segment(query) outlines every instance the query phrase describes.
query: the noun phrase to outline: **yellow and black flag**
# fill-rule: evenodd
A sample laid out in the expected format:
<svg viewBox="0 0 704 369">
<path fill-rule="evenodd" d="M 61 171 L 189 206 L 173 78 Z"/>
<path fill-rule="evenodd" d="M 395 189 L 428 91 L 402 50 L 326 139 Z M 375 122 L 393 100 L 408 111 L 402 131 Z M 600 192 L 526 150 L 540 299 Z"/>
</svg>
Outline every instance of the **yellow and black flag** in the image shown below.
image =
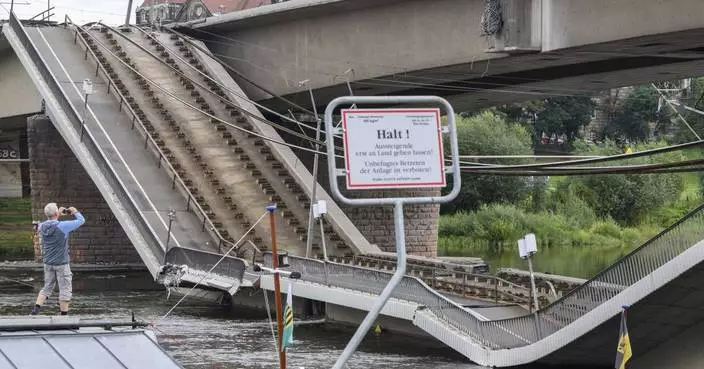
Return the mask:
<svg viewBox="0 0 704 369">
<path fill-rule="evenodd" d="M 615 364 L 615 369 L 625 369 L 627 361 L 632 357 L 632 353 L 629 335 L 627 327 L 626 316 L 626 309 L 625 306 L 621 314 L 621 320 L 619 338 L 616 357 Z"/>
</svg>

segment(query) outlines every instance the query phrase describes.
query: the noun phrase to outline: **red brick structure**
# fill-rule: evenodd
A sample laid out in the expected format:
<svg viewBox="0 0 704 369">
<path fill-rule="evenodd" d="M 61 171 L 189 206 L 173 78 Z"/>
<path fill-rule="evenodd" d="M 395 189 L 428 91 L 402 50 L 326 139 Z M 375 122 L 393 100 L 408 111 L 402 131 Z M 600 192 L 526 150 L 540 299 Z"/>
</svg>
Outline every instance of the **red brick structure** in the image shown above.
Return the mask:
<svg viewBox="0 0 704 369">
<path fill-rule="evenodd" d="M 55 202 L 60 206 L 74 206 L 82 212 L 87 222 L 77 231 L 72 233 L 69 240 L 71 259 L 72 263 L 105 263 L 118 264 L 141 263 L 141 259 L 125 234 L 100 193 L 73 153 L 47 117 L 39 115 L 28 118 L 27 128 L 30 164 L 30 177 L 33 221 L 44 221 L 43 209 L 46 203 Z M 38 261 L 41 257 L 37 237 L 35 237 L 35 255 Z"/>
</svg>

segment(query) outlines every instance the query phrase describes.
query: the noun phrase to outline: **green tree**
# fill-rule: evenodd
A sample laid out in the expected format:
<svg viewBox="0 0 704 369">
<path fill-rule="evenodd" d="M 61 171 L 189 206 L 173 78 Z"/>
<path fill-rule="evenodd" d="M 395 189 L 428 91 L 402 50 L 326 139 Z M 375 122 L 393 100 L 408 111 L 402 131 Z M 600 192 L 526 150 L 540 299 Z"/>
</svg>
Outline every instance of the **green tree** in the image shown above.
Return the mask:
<svg viewBox="0 0 704 369">
<path fill-rule="evenodd" d="M 557 97 L 546 99 L 542 111 L 538 112 L 537 119 L 535 123 L 535 132 L 538 134 L 545 132 L 549 134 L 553 133 L 564 134 L 571 140 L 575 138 L 581 127 L 589 123 L 590 119 L 595 107 L 595 104 L 591 97 L 586 95 L 577 96 Z"/>
<path fill-rule="evenodd" d="M 571 177 L 560 183 L 558 191 L 570 191 L 583 200 L 596 212 L 597 216 L 604 218 L 611 218 L 622 224 L 635 224 L 650 212 L 665 204 L 677 200 L 684 187 L 683 178 L 677 174 L 635 174 L 633 175 L 590 175 Z M 613 141 L 607 140 L 603 146 L 590 146 L 582 145 L 578 146 L 578 153 L 585 155 L 611 155 L 622 152 Z M 650 157 L 631 159 L 627 162 L 613 163 L 615 165 L 649 164 L 661 162 L 670 162 L 684 159 L 682 154 L 677 152 Z M 636 146 L 637 151 L 651 148 L 664 147 L 665 142 Z"/>
<path fill-rule="evenodd" d="M 662 131 L 669 120 L 669 115 L 665 109 L 658 110 L 658 104 L 660 97 L 659 93 L 649 85 L 635 87 L 616 107 L 613 118 L 605 124 L 604 131 L 604 136 L 613 140 L 646 141 L 650 136 L 650 132 L 649 123 L 656 123 L 656 129 Z"/>
<path fill-rule="evenodd" d="M 692 79 L 690 88 L 683 95 L 679 100 L 684 105 L 704 112 L 704 78 L 701 77 Z M 696 140 L 696 137 L 684 123 L 677 119 L 671 128 L 672 136 L 670 141 L 674 143 L 682 143 Z M 704 115 L 681 108 L 680 112 L 692 128 L 700 137 L 704 137 Z M 668 106 L 663 108 L 671 112 L 671 108 Z"/>
<path fill-rule="evenodd" d="M 459 151 L 461 155 L 532 155 L 530 135 L 525 128 L 517 124 L 508 122 L 501 116 L 491 111 L 486 111 L 469 118 L 457 117 L 457 128 Z M 518 203 L 529 194 L 529 183 L 525 178 L 468 174 L 462 174 L 462 189 L 457 199 L 450 204 L 443 206 L 443 212 L 453 212 L 459 210 L 471 210 L 479 208 L 483 204 L 496 202 L 509 203 Z M 449 156 L 449 144 L 445 143 L 445 147 Z M 519 159 L 512 162 L 519 163 Z M 493 162 L 485 160 L 481 162 Z M 508 163 L 504 159 L 503 163 Z"/>
<path fill-rule="evenodd" d="M 596 104 L 589 95 L 579 95 L 577 96 L 563 96 L 506 105 L 497 109 L 510 120 L 518 122 L 530 128 L 535 143 L 539 140 L 543 132 L 549 135 L 554 134 L 566 134 L 570 140 L 575 138 L 581 127 L 589 123 Z"/>
</svg>

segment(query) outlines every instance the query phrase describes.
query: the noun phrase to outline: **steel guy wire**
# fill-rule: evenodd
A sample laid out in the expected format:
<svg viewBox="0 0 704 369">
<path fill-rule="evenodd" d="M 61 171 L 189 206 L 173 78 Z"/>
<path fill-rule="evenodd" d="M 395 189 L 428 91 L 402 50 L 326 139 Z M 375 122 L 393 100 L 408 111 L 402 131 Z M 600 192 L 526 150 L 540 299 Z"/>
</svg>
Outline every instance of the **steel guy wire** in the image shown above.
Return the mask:
<svg viewBox="0 0 704 369">
<path fill-rule="evenodd" d="M 259 218 L 242 236 L 238 241 L 234 243 L 234 246 L 229 249 L 211 268 L 211 269 L 207 271 L 193 287 L 185 293 L 183 297 L 163 316 L 157 320 L 159 321 L 163 320 L 169 316 L 176 308 L 196 287 L 201 284 L 219 264 L 237 247 L 262 220 L 267 216 L 268 212 L 266 210 Z M 153 324 L 156 325 L 156 322 Z"/>
<path fill-rule="evenodd" d="M 267 107 L 251 99 L 242 93 L 232 90 L 227 86 L 223 85 L 221 82 L 216 80 L 209 75 L 191 65 L 191 64 L 175 52 L 174 51 L 173 55 L 194 71 L 216 84 L 221 88 L 237 96 L 261 109 L 262 109 L 283 119 L 297 124 L 302 124 L 294 118 L 290 118 Z M 138 26 L 131 26 L 139 30 L 149 38 L 160 44 L 161 46 L 166 47 L 163 43 Z M 251 114 L 241 107 L 231 102 L 226 100 L 225 103 L 235 108 L 248 114 Z M 266 123 L 274 126 L 283 130 L 287 129 L 271 122 L 267 121 Z M 307 129 L 315 131 L 317 128 L 306 126 Z M 184 75 L 184 77 L 192 81 L 190 82 L 199 83 L 196 82 Z M 178 73 L 179 71 L 170 66 L 168 66 Z M 158 57 L 154 57 L 157 59 L 164 63 Z M 207 89 L 206 90 L 212 94 L 213 92 Z"/>
<path fill-rule="evenodd" d="M 208 117 L 240 131 L 273 143 L 304 151 L 315 153 L 324 153 L 309 148 L 287 143 L 284 141 L 269 137 L 243 128 L 221 119 L 218 117 L 201 110 L 170 92 L 154 81 L 146 77 L 118 57 L 101 42 L 92 35 L 88 35 L 107 51 L 112 56 L 131 71 L 143 78 L 148 82 L 163 92 L 168 96 L 188 107 Z"/>
<path fill-rule="evenodd" d="M 173 71 L 178 75 L 185 78 L 194 84 L 198 86 L 219 99 L 223 100 L 222 97 L 216 94 L 207 87 L 187 76 L 181 71 L 169 65 L 148 50 L 139 45 L 134 41 L 123 35 L 119 32 L 108 26 L 101 24 L 103 26 L 108 28 L 129 42 L 133 44 L 142 51 L 146 53 L 153 58 Z M 243 108 L 231 102 L 224 100 L 229 105 L 233 107 L 254 119 L 262 122 L 300 138 L 310 141 L 315 140 L 306 135 L 301 136 L 299 133 L 259 117 Z M 170 53 L 177 57 L 187 65 L 192 66 L 175 53 Z M 223 86 L 220 86 L 233 93 L 235 93 Z M 195 109 L 201 112 L 206 113 L 199 109 Z M 160 44 L 162 43 L 157 40 L 154 40 Z M 199 71 L 199 73 L 205 75 L 205 74 Z M 241 94 L 235 94 L 241 97 Z M 209 80 L 213 79 L 208 76 Z M 253 103 L 250 99 L 248 101 Z"/>
<path fill-rule="evenodd" d="M 266 307 L 268 321 L 272 335 L 273 340 L 274 344 L 274 351 L 277 356 L 278 354 L 279 346 L 277 337 L 276 336 L 274 329 L 274 324 L 271 313 L 268 297 L 268 291 L 264 290 L 262 290 Z"/>
</svg>

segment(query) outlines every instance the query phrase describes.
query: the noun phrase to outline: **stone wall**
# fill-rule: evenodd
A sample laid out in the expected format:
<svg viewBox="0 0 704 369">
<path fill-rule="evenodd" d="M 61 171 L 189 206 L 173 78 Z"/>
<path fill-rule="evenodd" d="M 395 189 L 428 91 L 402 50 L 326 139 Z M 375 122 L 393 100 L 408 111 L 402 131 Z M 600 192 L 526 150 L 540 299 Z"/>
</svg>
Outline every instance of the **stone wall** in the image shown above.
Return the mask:
<svg viewBox="0 0 704 369">
<path fill-rule="evenodd" d="M 30 161 L 30 173 L 32 208 L 33 219 L 41 221 L 45 219 L 43 209 L 46 203 L 55 202 L 60 206 L 75 206 L 86 217 L 86 223 L 77 231 L 71 234 L 69 242 L 72 263 L 107 263 L 120 264 L 141 262 L 138 255 L 102 196 L 71 150 L 47 117 L 38 115 L 28 118 L 28 144 Z M 38 244 L 35 248 L 35 255 L 39 261 L 40 258 Z M 38 242 L 37 236 L 34 243 Z"/>
<path fill-rule="evenodd" d="M 406 248 L 409 255 L 436 257 L 437 253 L 439 205 L 404 205 L 404 220 Z M 382 251 L 395 252 L 396 250 L 393 206 L 345 206 L 344 209 L 348 216 L 370 243 L 377 244 Z M 351 198 L 372 197 L 380 198 L 395 196 L 417 197 L 424 196 L 439 196 L 439 190 L 405 190 L 403 191 L 346 191 L 345 195 Z"/>
</svg>

